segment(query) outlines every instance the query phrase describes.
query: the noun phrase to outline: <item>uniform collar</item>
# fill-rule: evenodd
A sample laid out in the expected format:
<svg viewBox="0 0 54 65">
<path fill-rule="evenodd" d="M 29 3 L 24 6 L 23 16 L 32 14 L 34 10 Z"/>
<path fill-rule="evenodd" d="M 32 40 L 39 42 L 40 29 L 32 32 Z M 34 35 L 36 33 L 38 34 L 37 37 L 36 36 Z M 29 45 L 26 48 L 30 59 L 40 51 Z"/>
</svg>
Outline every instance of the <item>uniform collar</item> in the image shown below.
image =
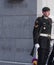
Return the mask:
<svg viewBox="0 0 54 65">
<path fill-rule="evenodd" d="M 47 19 L 49 18 L 45 16 L 41 16 L 43 17 L 42 18 Z"/>
</svg>

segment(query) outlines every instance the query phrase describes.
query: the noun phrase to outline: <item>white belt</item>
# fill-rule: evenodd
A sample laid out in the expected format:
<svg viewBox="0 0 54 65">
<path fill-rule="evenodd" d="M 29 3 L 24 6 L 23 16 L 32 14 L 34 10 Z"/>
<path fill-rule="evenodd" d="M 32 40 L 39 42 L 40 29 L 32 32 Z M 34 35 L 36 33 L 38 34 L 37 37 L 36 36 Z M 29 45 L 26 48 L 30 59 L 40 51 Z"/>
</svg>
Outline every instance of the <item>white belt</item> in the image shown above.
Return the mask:
<svg viewBox="0 0 54 65">
<path fill-rule="evenodd" d="M 52 37 L 50 36 L 52 35 L 48 34 L 41 33 L 40 36 L 47 37 Z"/>
</svg>

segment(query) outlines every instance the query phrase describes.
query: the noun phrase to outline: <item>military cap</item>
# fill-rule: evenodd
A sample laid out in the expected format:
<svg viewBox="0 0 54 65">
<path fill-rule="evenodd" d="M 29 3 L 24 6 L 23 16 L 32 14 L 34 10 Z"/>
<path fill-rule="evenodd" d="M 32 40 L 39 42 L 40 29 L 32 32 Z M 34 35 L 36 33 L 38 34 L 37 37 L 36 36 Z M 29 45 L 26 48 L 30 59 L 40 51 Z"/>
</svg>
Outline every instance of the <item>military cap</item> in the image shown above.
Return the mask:
<svg viewBox="0 0 54 65">
<path fill-rule="evenodd" d="M 42 8 L 42 10 L 43 12 L 50 11 L 50 8 L 49 7 L 46 7 Z"/>
</svg>

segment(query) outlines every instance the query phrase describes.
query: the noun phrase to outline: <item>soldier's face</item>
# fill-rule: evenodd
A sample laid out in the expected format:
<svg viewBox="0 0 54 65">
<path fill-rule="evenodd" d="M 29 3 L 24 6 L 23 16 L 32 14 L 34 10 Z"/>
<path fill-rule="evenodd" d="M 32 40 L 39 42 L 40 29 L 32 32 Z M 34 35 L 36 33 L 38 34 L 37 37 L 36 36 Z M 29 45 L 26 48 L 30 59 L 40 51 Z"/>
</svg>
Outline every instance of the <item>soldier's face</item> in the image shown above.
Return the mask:
<svg viewBox="0 0 54 65">
<path fill-rule="evenodd" d="M 45 11 L 47 12 L 42 12 L 44 16 L 48 17 L 50 15 L 50 11 Z"/>
</svg>

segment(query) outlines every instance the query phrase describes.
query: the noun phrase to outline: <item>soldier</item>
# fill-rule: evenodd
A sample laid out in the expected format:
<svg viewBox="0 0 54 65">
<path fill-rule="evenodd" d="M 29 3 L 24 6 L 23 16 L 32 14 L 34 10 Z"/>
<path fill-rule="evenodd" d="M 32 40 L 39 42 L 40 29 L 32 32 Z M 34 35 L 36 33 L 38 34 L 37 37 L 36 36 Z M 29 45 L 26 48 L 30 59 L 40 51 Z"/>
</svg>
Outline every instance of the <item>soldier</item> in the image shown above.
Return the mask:
<svg viewBox="0 0 54 65">
<path fill-rule="evenodd" d="M 33 36 L 34 44 L 31 54 L 33 57 L 34 48 L 36 44 L 39 44 L 40 48 L 38 50 L 38 65 L 45 65 L 49 52 L 50 48 L 50 44 L 51 36 L 50 38 L 51 33 L 52 21 L 50 17 L 49 19 L 50 12 L 50 8 L 46 7 L 45 6 L 42 10 L 43 15 L 41 16 L 43 17 L 38 17 L 35 22 L 33 32 Z"/>
</svg>

